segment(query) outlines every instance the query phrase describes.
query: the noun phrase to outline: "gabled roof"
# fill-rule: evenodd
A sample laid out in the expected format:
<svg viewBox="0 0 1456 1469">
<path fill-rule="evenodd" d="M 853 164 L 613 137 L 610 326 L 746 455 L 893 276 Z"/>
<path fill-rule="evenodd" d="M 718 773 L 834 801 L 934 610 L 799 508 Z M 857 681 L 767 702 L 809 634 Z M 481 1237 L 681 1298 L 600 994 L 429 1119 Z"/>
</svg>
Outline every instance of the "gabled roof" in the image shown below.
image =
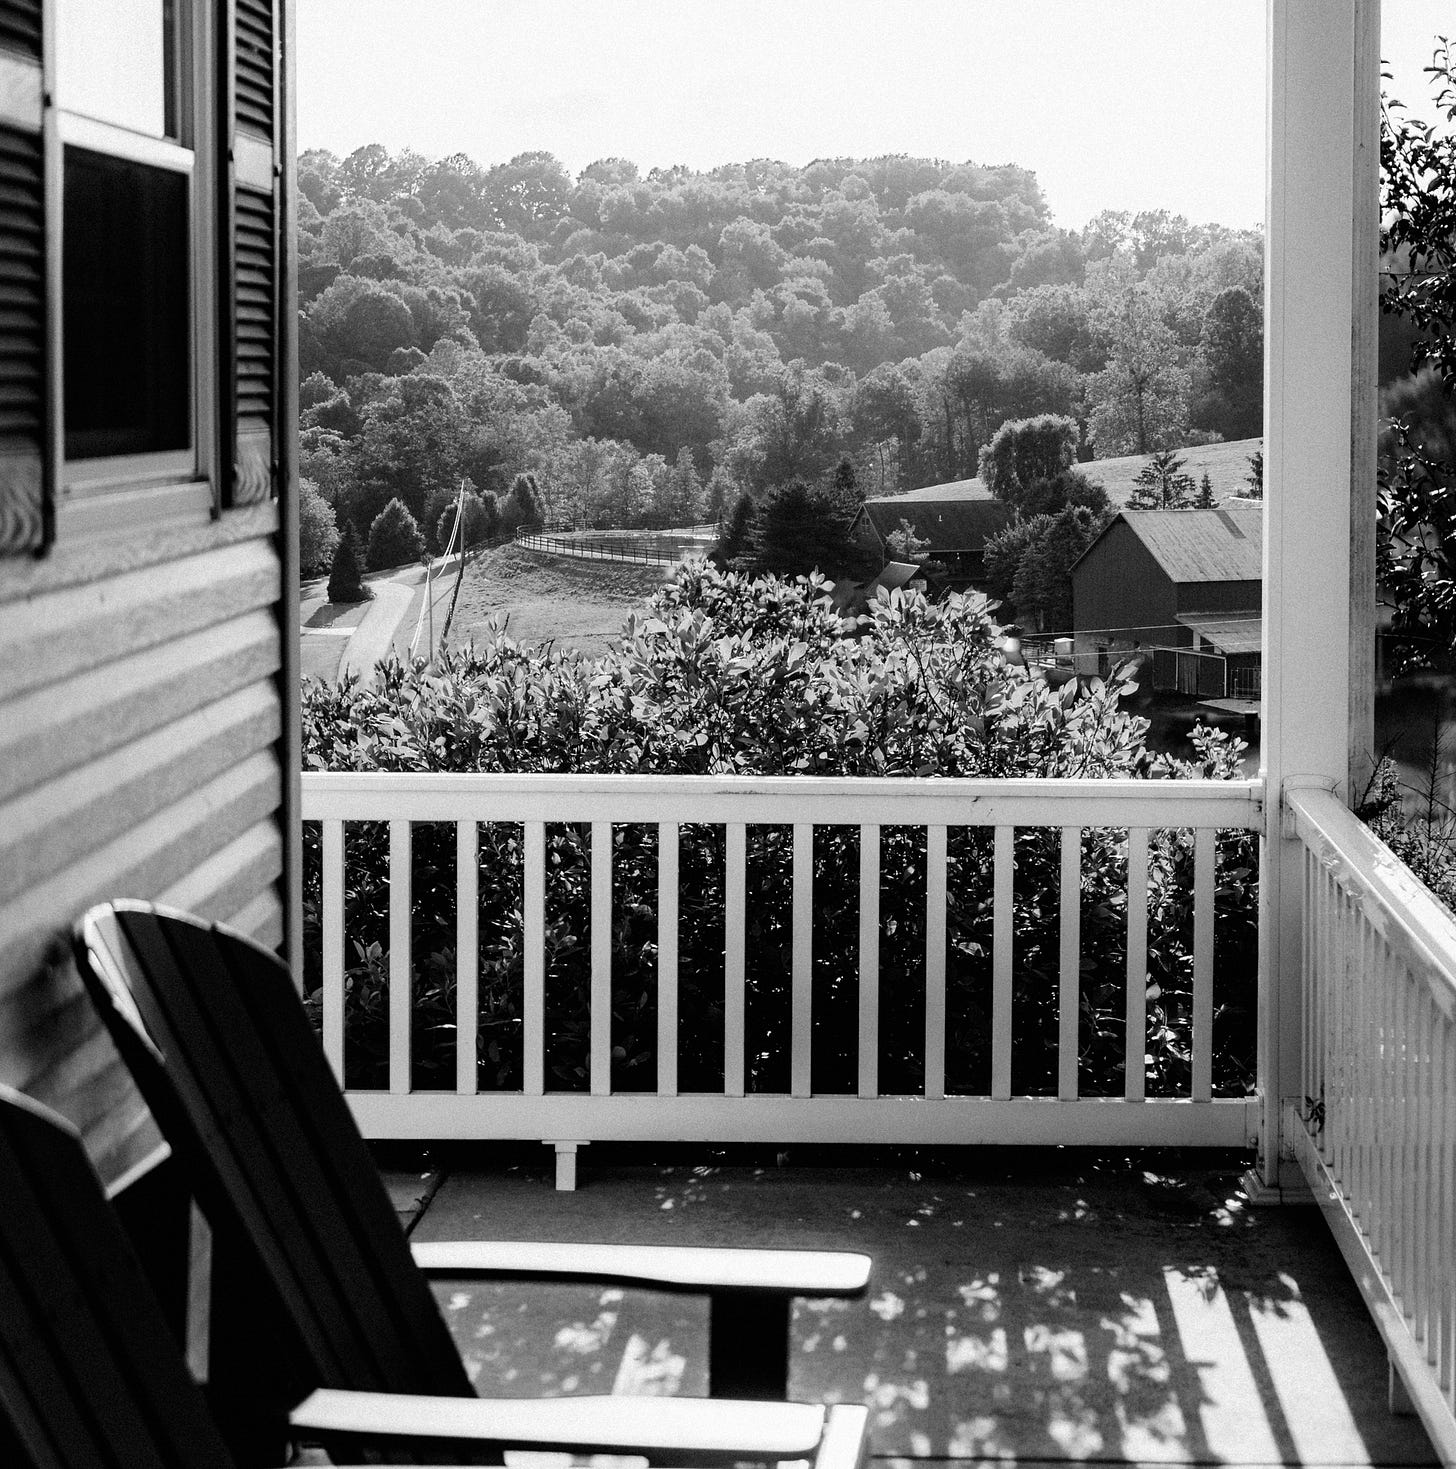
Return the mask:
<svg viewBox="0 0 1456 1469">
<path fill-rule="evenodd" d="M 1236 581 L 1260 581 L 1262 574 L 1262 506 L 1241 505 L 1211 510 L 1126 510 L 1119 513 L 1072 567 L 1080 569 L 1117 523 L 1122 521 L 1134 533 L 1174 583 Z"/>
<path fill-rule="evenodd" d="M 899 529 L 901 519 L 911 522 L 920 538 L 930 542 L 930 554 L 981 550 L 986 539 L 1003 529 L 1010 522 L 1011 508 L 994 497 L 974 480 L 963 480 L 923 488 L 894 496 L 866 498 L 861 508 L 882 541 Z"/>
<path fill-rule="evenodd" d="M 881 499 L 912 500 L 939 500 L 962 499 L 992 502 L 995 498 L 979 477 L 975 477 L 921 487 L 893 496 L 876 497 Z"/>
</svg>

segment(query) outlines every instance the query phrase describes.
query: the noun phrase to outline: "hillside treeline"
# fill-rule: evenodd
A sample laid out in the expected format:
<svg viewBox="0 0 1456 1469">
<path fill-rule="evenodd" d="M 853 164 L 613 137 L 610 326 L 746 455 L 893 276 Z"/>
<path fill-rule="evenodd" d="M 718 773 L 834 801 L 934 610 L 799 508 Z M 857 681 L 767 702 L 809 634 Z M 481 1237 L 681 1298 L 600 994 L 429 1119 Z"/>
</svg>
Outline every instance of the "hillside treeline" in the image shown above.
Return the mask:
<svg viewBox="0 0 1456 1469">
<path fill-rule="evenodd" d="M 1079 232 L 1055 228 L 1035 176 L 1026 169 L 905 157 L 822 160 L 801 168 L 760 160 L 698 172 L 600 160 L 573 179 L 549 153 L 529 153 L 488 169 L 459 154 L 435 161 L 370 145 L 343 159 L 313 150 L 298 161 L 302 473 L 343 524 L 352 522 L 363 538 L 388 501 L 398 498 L 432 541 L 444 503 L 463 479 L 484 496 L 503 497 L 518 475 L 531 473 L 549 519 L 596 525 L 670 525 L 721 517 L 745 491 L 757 498 L 792 481 L 824 486 L 848 458 L 861 495 L 974 476 L 980 449 L 1004 421 L 1051 412 L 1076 419 L 1080 458 L 1150 451 L 1204 439 L 1257 434 L 1260 413 L 1262 249 L 1259 233 L 1191 223 L 1167 212 L 1102 214 Z"/>
</svg>

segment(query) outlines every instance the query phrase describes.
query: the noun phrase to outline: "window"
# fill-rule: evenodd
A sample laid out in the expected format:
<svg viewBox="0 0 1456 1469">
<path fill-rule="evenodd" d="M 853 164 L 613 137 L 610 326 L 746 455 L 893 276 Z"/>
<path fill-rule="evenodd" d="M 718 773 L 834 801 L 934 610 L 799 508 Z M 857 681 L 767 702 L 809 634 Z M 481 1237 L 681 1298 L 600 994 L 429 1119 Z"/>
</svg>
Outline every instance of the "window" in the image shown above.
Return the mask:
<svg viewBox="0 0 1456 1469">
<path fill-rule="evenodd" d="M 62 495 L 73 500 L 108 488 L 195 484 L 205 476 L 203 406 L 208 400 L 202 333 L 209 228 L 194 91 L 199 58 L 190 0 L 109 0 L 105 7 L 60 0 L 56 12 L 55 101 L 61 156 L 61 316 L 59 350 L 64 456 Z"/>
<path fill-rule="evenodd" d="M 191 355 L 188 276 L 187 180 L 185 175 L 69 146 L 64 153 L 63 360 L 65 457 L 69 460 L 186 449 L 190 446 Z"/>
</svg>

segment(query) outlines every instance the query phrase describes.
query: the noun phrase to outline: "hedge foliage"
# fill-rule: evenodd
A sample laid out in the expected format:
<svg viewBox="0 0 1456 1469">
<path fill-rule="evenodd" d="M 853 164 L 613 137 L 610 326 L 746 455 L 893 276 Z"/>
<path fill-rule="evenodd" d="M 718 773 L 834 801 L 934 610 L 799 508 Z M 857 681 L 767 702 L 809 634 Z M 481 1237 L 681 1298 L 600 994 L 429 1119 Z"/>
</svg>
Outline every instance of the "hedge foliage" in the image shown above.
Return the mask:
<svg viewBox="0 0 1456 1469">
<path fill-rule="evenodd" d="M 1040 674 L 1006 664 L 983 599 L 892 592 L 847 627 L 833 609 L 823 579 L 752 579 L 697 565 L 681 570 L 602 658 L 517 644 L 499 626 L 482 645 L 445 654 L 435 665 L 387 663 L 371 686 L 309 684 L 303 699 L 305 768 L 334 770 L 1023 777 L 1237 778 L 1240 745 L 1211 730 L 1196 732 L 1197 761 L 1179 762 L 1147 748 L 1147 722 L 1121 708 L 1126 682 L 1093 680 L 1054 687 Z M 656 1080 L 657 834 L 654 826 L 616 825 L 613 834 L 613 1088 L 652 1089 Z M 1019 1095 L 1055 1092 L 1058 997 L 1059 831 L 1037 828 L 1016 833 L 1013 1088 Z M 1082 835 L 1080 1072 L 1084 1094 L 1122 1092 L 1127 832 L 1093 829 Z M 814 1091 L 852 1092 L 857 1052 L 858 827 L 818 827 L 814 843 Z M 680 1085 L 685 1091 L 723 1089 L 723 829 L 688 825 L 680 831 Z M 923 829 L 886 827 L 881 834 L 881 1090 L 913 1093 L 923 1085 L 925 872 Z M 949 849 L 947 1088 L 968 1094 L 989 1091 L 993 832 L 952 828 Z M 750 827 L 747 875 L 749 1090 L 788 1090 L 792 828 Z M 1148 1094 L 1186 1093 L 1190 1077 L 1193 834 L 1154 832 L 1149 887 Z M 549 1087 L 587 1087 L 590 950 L 590 828 L 582 823 L 547 827 L 547 1010 Z M 522 831 L 504 823 L 480 829 L 480 1086 L 521 1086 Z M 414 1086 L 454 1086 L 455 833 L 450 824 L 414 827 Z M 350 823 L 346 835 L 348 1085 L 385 1084 L 388 928 L 387 831 L 383 823 Z M 1235 1095 L 1252 1087 L 1257 938 L 1256 849 L 1249 833 L 1219 835 L 1214 1085 Z M 318 986 L 318 830 L 307 890 L 310 992 Z"/>
</svg>

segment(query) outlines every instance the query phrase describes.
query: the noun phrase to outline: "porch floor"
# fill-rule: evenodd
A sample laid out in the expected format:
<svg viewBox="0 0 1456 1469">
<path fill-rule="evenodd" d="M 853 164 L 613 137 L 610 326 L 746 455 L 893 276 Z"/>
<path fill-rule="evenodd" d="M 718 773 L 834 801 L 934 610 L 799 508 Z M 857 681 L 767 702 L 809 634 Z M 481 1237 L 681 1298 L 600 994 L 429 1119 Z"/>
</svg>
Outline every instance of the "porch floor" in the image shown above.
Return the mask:
<svg viewBox="0 0 1456 1469">
<path fill-rule="evenodd" d="M 876 1460 L 993 1461 L 1002 1464 L 1420 1465 L 1437 1462 L 1418 1420 L 1388 1412 L 1385 1352 L 1321 1218 L 1313 1207 L 1251 1208 L 1239 1193 L 1234 1159 L 1218 1169 L 1181 1157 L 986 1150 L 832 1160 L 799 1154 L 645 1162 L 645 1153 L 583 1148 L 577 1193 L 552 1191 L 550 1150 L 463 1150 L 411 1168 L 408 1156 L 389 1158 L 391 1189 L 417 1240 L 477 1237 L 857 1249 L 876 1262 L 867 1300 L 801 1303 L 794 1314 L 793 1396 L 869 1402 Z M 436 1286 L 466 1362 L 484 1395 L 703 1392 L 706 1307 L 694 1298 L 576 1285 L 534 1289 L 464 1279 Z"/>
</svg>

